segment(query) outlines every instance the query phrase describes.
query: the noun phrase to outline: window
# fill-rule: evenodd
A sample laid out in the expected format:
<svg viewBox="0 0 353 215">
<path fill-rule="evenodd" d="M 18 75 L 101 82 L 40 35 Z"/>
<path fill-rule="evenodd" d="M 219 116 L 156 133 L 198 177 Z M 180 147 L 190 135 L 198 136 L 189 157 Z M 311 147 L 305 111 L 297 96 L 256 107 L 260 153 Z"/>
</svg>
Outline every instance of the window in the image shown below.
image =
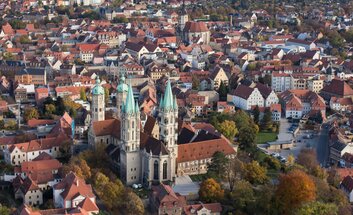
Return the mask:
<svg viewBox="0 0 353 215">
<path fill-rule="evenodd" d="M 159 178 L 158 174 L 159 176 L 158 171 L 158 161 L 155 161 L 153 167 L 154 165 L 154 174 L 153 178 L 154 180 L 158 180 Z"/>
<path fill-rule="evenodd" d="M 164 180 L 167 179 L 167 168 L 168 164 L 167 166 L 167 161 L 164 161 L 163 166 L 163 178 Z"/>
</svg>

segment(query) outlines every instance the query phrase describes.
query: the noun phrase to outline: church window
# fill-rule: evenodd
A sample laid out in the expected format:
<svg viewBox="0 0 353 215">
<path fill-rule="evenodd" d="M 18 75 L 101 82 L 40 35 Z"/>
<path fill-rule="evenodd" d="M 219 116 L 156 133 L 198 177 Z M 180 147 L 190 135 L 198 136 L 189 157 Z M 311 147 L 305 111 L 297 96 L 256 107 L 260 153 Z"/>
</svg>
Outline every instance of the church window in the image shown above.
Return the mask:
<svg viewBox="0 0 353 215">
<path fill-rule="evenodd" d="M 168 124 L 168 120 L 169 119 L 165 118 L 165 124 Z"/>
<path fill-rule="evenodd" d="M 154 164 L 154 174 L 153 178 L 154 180 L 158 180 L 159 179 L 158 174 L 158 161 L 155 161 Z"/>
<path fill-rule="evenodd" d="M 136 127 L 133 125 L 135 124 L 133 120 L 132 123 L 132 128 Z"/>
<path fill-rule="evenodd" d="M 163 166 L 163 178 L 164 180 L 167 179 L 167 161 L 164 161 Z"/>
</svg>

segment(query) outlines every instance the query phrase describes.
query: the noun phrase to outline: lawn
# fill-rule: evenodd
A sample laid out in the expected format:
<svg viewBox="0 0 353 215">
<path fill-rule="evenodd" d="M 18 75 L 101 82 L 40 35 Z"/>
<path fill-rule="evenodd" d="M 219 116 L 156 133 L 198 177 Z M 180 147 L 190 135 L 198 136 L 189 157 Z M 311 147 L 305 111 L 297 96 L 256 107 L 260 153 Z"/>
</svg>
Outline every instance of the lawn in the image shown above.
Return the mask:
<svg viewBox="0 0 353 215">
<path fill-rule="evenodd" d="M 259 144 L 264 144 L 268 142 L 275 141 L 277 137 L 277 133 L 267 132 L 259 132 L 256 139 L 256 143 Z"/>
<path fill-rule="evenodd" d="M 193 182 L 200 182 L 206 179 L 207 179 L 207 175 L 205 174 L 201 174 L 197 175 L 190 175 L 190 179 L 191 178 Z"/>
</svg>

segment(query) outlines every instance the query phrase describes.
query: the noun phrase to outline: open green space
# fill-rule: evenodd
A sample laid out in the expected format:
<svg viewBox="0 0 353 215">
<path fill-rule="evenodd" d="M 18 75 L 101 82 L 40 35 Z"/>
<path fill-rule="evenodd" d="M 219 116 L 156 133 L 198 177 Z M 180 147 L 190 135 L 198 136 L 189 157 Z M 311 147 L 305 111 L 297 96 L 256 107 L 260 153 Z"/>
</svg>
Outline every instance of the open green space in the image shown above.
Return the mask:
<svg viewBox="0 0 353 215">
<path fill-rule="evenodd" d="M 268 142 L 275 141 L 277 137 L 277 133 L 267 132 L 259 132 L 257 135 L 256 139 L 256 143 L 259 144 L 264 144 Z"/>
</svg>

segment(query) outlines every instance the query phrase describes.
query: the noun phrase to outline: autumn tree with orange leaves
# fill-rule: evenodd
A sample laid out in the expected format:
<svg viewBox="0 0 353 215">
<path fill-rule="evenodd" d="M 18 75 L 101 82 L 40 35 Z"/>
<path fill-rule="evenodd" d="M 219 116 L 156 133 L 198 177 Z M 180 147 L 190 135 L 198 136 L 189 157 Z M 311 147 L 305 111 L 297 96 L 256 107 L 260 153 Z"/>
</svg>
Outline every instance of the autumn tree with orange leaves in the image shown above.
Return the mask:
<svg viewBox="0 0 353 215">
<path fill-rule="evenodd" d="M 275 194 L 276 202 L 278 205 L 278 209 L 280 210 L 280 214 L 290 214 L 294 209 L 299 207 L 303 204 L 316 200 L 316 188 L 315 184 L 311 178 L 304 172 L 300 170 L 294 170 L 286 174 L 281 175 L 279 179 L 279 183 Z"/>
<path fill-rule="evenodd" d="M 209 203 L 210 202 L 219 202 L 224 196 L 224 191 L 221 187 L 221 186 L 217 181 L 212 178 L 209 178 L 201 183 L 199 193 L 199 195 L 202 201 Z"/>
</svg>

